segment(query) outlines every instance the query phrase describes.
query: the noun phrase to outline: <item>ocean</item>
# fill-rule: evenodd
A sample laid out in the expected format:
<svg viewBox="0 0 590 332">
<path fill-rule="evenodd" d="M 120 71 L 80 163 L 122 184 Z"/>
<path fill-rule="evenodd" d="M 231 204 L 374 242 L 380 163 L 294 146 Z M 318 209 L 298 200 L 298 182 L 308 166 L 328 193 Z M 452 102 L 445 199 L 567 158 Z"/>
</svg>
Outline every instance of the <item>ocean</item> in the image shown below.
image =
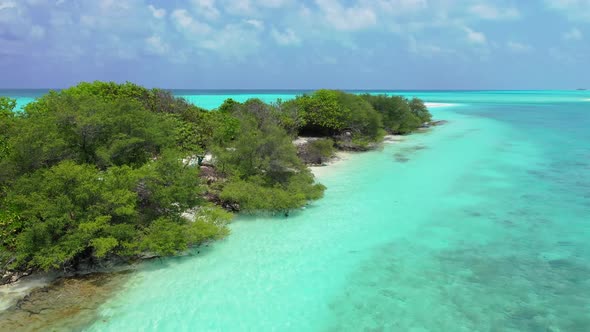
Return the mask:
<svg viewBox="0 0 590 332">
<path fill-rule="evenodd" d="M 191 255 L 144 263 L 129 278 L 124 288 L 95 310 L 92 323 L 83 328 L 88 331 L 484 331 L 590 331 L 590 91 L 401 91 L 387 93 L 418 97 L 440 106 L 431 109 L 435 119 L 448 120 L 447 124 L 405 138 L 401 143 L 387 144 L 377 151 L 354 154 L 322 171 L 317 180 L 329 187 L 324 198 L 287 217 L 239 216 L 231 226 L 231 235 L 223 240 L 193 251 Z M 204 108 L 215 108 L 228 96 L 240 101 L 254 96 L 266 101 L 292 98 L 298 91 L 181 91 L 173 92 Z M 13 93 L 21 106 L 36 96 Z"/>
</svg>

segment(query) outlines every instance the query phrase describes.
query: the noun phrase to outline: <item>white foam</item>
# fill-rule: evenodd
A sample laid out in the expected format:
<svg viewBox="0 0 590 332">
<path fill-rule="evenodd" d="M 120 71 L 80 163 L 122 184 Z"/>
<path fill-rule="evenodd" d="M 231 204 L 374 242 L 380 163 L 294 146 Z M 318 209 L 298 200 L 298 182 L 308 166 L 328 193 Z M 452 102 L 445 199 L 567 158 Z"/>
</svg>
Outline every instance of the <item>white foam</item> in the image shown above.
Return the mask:
<svg viewBox="0 0 590 332">
<path fill-rule="evenodd" d="M 430 108 L 434 108 L 447 107 L 455 106 L 458 104 L 448 103 L 439 103 L 431 102 L 427 102 L 425 103 L 424 103 L 426 107 Z"/>
</svg>

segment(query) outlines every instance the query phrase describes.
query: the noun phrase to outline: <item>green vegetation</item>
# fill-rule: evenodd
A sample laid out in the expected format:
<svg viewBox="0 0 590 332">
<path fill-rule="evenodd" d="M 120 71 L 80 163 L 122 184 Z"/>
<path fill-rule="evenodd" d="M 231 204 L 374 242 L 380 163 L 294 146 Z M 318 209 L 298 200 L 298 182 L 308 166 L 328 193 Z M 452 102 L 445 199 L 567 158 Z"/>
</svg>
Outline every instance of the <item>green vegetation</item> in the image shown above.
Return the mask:
<svg viewBox="0 0 590 332">
<path fill-rule="evenodd" d="M 302 144 L 299 148 L 298 154 L 301 159 L 305 162 L 309 164 L 320 165 L 330 160 L 330 158 L 334 155 L 335 151 L 334 143 L 332 139 L 326 138 L 322 138 L 320 139 L 315 139 L 306 144 Z"/>
<path fill-rule="evenodd" d="M 227 132 L 234 122 L 224 120 L 222 115 L 212 114 L 160 90 L 149 90 L 129 83 L 121 84 L 96 82 L 82 84 L 60 92 L 51 92 L 25 108 L 22 113 L 11 113 L 15 103 L 6 99 L 0 100 L 2 156 L 0 160 L 0 226 L 1 235 L 0 250 L 1 268 L 31 268 L 43 270 L 72 267 L 84 260 L 96 260 L 114 256 L 132 258 L 147 252 L 158 255 L 171 255 L 185 250 L 190 246 L 222 237 L 228 233 L 226 226 L 232 216 L 202 199 L 205 187 L 201 184 L 198 167 L 185 164 L 183 158 L 204 151 L 220 135 Z M 197 206 L 196 220 L 183 219 L 182 213 Z"/>
<path fill-rule="evenodd" d="M 292 143 L 292 139 L 281 126 L 279 118 L 272 106 L 268 105 L 257 99 L 252 99 L 242 104 L 231 101 L 222 106 L 222 111 L 230 114 L 239 120 L 240 126 L 233 140 L 226 144 L 218 144 L 214 149 L 218 169 L 228 177 L 228 181 L 220 193 L 220 198 L 225 201 L 235 202 L 239 205 L 241 210 L 247 212 L 265 210 L 285 212 L 291 209 L 301 207 L 311 200 L 321 198 L 325 188 L 321 185 L 314 184 L 313 176 L 302 161 L 298 158 L 296 148 Z"/>
<path fill-rule="evenodd" d="M 16 106 L 16 101 L 6 97 L 0 97 L 0 160 L 7 155 L 8 143 L 8 135 L 9 131 L 13 125 L 14 121 L 14 115 L 13 111 Z"/>
<path fill-rule="evenodd" d="M 53 91 L 26 106 L 22 112 L 15 113 L 15 100 L 0 97 L 0 269 L 74 269 L 78 263 L 118 257 L 132 260 L 145 254 L 174 255 L 192 246 L 223 237 L 228 233 L 227 224 L 233 215 L 219 206 L 250 213 L 265 211 L 285 214 L 323 196 L 324 186 L 316 183 L 305 163 L 323 163 L 333 155 L 335 147 L 343 149 L 365 149 L 382 138 L 385 133 L 409 133 L 430 120 L 430 114 L 420 99 L 407 100 L 400 97 L 357 95 L 324 89 L 289 101 L 267 104 L 255 98 L 242 103 L 229 99 L 215 111 L 206 111 L 159 89 L 147 89 L 131 83 L 122 84 L 96 82 L 81 84 L 59 92 Z M 317 138 L 299 149 L 291 142 L 300 134 Z M 205 167 L 188 161 L 202 158 L 208 152 L 214 157 Z M 186 218 L 186 211 L 194 211 L 194 217 Z"/>
<path fill-rule="evenodd" d="M 350 134 L 352 139 L 362 142 L 375 142 L 381 139 L 383 135 L 382 120 L 378 112 L 367 102 L 362 97 L 340 91 L 330 90 L 318 90 L 312 94 L 301 96 L 287 103 L 287 109 L 289 107 L 298 109 L 297 116 L 299 119 L 299 133 L 304 135 L 317 136 L 336 136 L 346 132 Z"/>
<path fill-rule="evenodd" d="M 373 106 L 372 107 L 382 115 L 384 129 L 388 132 L 394 134 L 407 134 L 412 132 L 419 128 L 423 123 L 431 121 L 431 115 L 422 101 L 418 98 L 414 98 L 409 101 L 401 96 L 374 95 L 364 94 L 361 97 Z"/>
</svg>

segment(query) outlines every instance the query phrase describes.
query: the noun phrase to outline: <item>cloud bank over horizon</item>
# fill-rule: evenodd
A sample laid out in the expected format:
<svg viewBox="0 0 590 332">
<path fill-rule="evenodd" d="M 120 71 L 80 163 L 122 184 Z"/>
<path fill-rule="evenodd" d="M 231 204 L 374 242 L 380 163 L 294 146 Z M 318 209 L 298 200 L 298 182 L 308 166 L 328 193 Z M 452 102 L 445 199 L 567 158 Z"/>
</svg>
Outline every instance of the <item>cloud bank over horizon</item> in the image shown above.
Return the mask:
<svg viewBox="0 0 590 332">
<path fill-rule="evenodd" d="M 217 0 L 0 0 L 0 88 L 63 87 L 82 81 L 102 80 L 131 81 L 149 86 L 172 88 L 329 88 L 386 89 L 472 89 L 565 88 L 590 87 L 590 42 L 590 0 L 499 1 L 439 0 Z"/>
</svg>

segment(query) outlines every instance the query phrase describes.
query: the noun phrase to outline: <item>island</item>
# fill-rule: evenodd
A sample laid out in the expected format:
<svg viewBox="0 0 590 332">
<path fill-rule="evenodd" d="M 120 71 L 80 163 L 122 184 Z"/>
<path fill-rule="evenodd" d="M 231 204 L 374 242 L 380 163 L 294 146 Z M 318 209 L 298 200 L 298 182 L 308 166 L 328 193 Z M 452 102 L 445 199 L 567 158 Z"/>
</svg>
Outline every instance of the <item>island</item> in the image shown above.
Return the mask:
<svg viewBox="0 0 590 332">
<path fill-rule="evenodd" d="M 65 273 L 88 270 L 96 266 L 133 262 L 147 258 L 176 255 L 196 246 L 225 237 L 229 232 L 227 225 L 235 213 L 270 213 L 288 216 L 290 212 L 322 197 L 326 187 L 316 182 L 308 166 L 327 162 L 337 150 L 362 151 L 373 149 L 389 134 L 405 135 L 435 123 L 422 100 L 383 95 L 354 94 L 333 90 L 320 90 L 288 100 L 269 104 L 255 98 L 242 103 L 228 99 L 216 110 L 202 109 L 161 89 L 148 89 L 132 83 L 86 82 L 62 91 L 52 91 L 16 112 L 16 101 L 0 96 L 0 284 L 10 283 L 39 271 L 58 271 Z"/>
</svg>

